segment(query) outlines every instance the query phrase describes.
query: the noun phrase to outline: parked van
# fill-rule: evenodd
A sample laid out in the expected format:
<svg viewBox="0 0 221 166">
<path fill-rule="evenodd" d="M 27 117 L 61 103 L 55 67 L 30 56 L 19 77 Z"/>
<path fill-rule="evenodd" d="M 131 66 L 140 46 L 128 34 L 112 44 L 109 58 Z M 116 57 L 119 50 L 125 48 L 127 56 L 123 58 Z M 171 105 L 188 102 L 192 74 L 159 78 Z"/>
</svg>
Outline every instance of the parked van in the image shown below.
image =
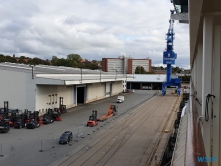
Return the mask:
<svg viewBox="0 0 221 166">
<path fill-rule="evenodd" d="M 117 101 L 117 103 L 123 103 L 124 101 L 124 96 L 118 96 Z"/>
</svg>

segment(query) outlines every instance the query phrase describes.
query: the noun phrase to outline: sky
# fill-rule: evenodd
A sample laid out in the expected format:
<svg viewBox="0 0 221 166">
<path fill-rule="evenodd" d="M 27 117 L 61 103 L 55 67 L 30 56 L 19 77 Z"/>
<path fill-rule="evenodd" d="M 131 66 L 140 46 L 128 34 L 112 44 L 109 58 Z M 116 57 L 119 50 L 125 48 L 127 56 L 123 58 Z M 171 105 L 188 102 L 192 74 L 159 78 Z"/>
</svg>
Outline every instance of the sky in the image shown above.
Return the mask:
<svg viewBox="0 0 221 166">
<path fill-rule="evenodd" d="M 16 57 L 25 56 L 33 58 L 36 57 L 43 59 L 47 59 L 51 60 L 53 55 L 59 58 L 66 58 L 68 54 L 79 54 L 82 59 L 95 60 L 102 60 L 102 58 L 115 58 L 124 55 L 139 59 L 148 58 L 152 59 L 152 66 L 163 66 L 163 52 L 166 47 L 165 35 L 169 29 L 170 9 L 174 9 L 170 0 L 77 0 L 2 0 L 0 6 L 0 53 L 6 55 L 11 55 L 15 54 Z M 188 24 L 181 24 L 175 21 L 174 26 L 175 37 L 174 44 L 174 52 L 177 53 L 177 58 L 174 66 L 186 69 L 190 69 L 189 54 L 189 28 Z"/>
</svg>

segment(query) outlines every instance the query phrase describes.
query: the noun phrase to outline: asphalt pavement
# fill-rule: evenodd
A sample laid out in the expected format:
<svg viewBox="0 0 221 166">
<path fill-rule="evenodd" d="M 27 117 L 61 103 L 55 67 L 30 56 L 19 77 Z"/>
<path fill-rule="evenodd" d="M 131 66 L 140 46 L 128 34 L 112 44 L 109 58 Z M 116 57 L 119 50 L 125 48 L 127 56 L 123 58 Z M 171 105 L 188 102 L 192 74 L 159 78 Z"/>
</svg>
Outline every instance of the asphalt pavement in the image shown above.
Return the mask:
<svg viewBox="0 0 221 166">
<path fill-rule="evenodd" d="M 98 117 L 99 117 L 107 113 L 109 105 L 114 104 L 118 106 L 119 114 L 126 108 L 130 107 L 138 101 L 144 98 L 150 98 L 158 91 L 136 90 L 135 93 L 126 93 L 118 94 L 125 96 L 125 101 L 122 103 L 116 103 L 117 96 L 113 96 L 105 99 L 82 105 L 69 109 L 67 113 L 62 114 L 62 121 L 51 123 L 53 124 L 45 125 L 35 129 L 16 129 L 12 128 L 8 133 L 0 133 L 0 166 L 8 166 L 12 165 L 21 166 L 41 166 L 56 165 L 56 161 L 64 160 L 69 157 L 78 150 L 85 146 L 85 144 L 96 136 L 97 133 L 107 130 L 109 126 L 114 124 L 115 122 L 112 117 L 108 122 L 103 123 L 99 123 L 98 126 L 90 128 L 85 127 L 89 117 L 92 113 L 92 110 L 98 110 Z M 66 145 L 59 145 L 58 142 L 60 135 L 66 131 L 72 131 L 74 136 L 73 141 Z M 80 133 L 81 137 L 77 137 Z M 120 116 L 124 116 L 123 114 Z"/>
</svg>

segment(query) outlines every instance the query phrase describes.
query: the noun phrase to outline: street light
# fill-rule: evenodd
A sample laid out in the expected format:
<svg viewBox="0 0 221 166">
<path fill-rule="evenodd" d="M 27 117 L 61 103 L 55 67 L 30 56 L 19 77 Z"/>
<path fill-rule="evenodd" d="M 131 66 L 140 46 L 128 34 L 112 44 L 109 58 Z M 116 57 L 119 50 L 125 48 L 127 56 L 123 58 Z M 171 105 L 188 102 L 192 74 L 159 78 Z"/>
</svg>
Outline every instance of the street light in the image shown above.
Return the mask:
<svg viewBox="0 0 221 166">
<path fill-rule="evenodd" d="M 28 66 L 32 67 L 32 79 L 34 79 L 34 75 L 33 70 L 35 69 L 33 69 L 35 65 L 30 65 Z"/>
<path fill-rule="evenodd" d="M 80 68 L 81 70 L 81 84 L 82 82 L 82 68 Z"/>
<path fill-rule="evenodd" d="M 116 78 L 114 79 L 117 79 L 117 69 L 116 72 Z"/>
<path fill-rule="evenodd" d="M 100 71 L 100 83 L 101 81 L 101 69 Z"/>
</svg>

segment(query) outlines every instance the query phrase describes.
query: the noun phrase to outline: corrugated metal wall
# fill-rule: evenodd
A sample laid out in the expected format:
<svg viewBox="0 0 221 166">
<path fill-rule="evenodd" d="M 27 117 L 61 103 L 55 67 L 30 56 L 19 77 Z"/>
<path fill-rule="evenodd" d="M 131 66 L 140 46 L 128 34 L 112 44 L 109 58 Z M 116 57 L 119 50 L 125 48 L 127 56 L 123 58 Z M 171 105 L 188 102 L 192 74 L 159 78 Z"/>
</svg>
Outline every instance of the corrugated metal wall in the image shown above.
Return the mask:
<svg viewBox="0 0 221 166">
<path fill-rule="evenodd" d="M 0 83 L 0 107 L 4 107 L 4 101 L 8 101 L 9 103 L 9 108 L 12 109 L 17 108 L 21 110 L 27 109 L 33 111 L 35 110 L 35 95 L 36 91 L 35 90 L 36 88 L 35 83 L 32 77 L 31 73 L 27 73 L 12 71 L 4 70 L 0 70 L 0 78 L 1 76 Z"/>
<path fill-rule="evenodd" d="M 112 95 L 116 95 L 123 91 L 123 86 L 121 81 L 116 82 L 112 83 Z"/>
<path fill-rule="evenodd" d="M 105 91 L 104 85 L 105 87 L 105 83 L 96 83 L 92 84 L 88 84 L 87 87 L 87 103 L 90 102 L 95 101 L 95 100 L 104 98 L 105 96 L 104 97 L 105 92 L 104 89 Z"/>
<path fill-rule="evenodd" d="M 63 97 L 63 104 L 68 108 L 75 106 L 73 102 L 74 101 L 73 98 L 74 98 L 73 93 L 74 89 L 73 86 L 62 86 L 44 85 L 39 85 L 37 86 L 36 95 L 36 110 L 39 110 L 51 108 L 58 108 L 59 106 L 60 97 Z"/>
</svg>

